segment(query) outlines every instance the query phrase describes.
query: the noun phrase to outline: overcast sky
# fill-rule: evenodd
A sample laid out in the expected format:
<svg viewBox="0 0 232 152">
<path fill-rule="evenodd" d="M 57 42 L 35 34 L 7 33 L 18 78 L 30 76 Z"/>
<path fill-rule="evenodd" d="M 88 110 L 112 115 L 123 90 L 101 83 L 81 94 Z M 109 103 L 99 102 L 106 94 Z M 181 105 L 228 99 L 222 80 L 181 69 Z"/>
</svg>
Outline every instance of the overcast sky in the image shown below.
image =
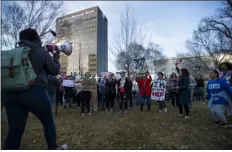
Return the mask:
<svg viewBox="0 0 232 152">
<path fill-rule="evenodd" d="M 123 1 L 112 1 L 114 2 L 106 1 L 64 1 L 65 10 L 67 14 L 82 10 L 87 8 L 95 6 L 99 6 L 107 18 L 108 20 L 108 37 L 109 47 L 111 47 L 114 42 L 114 38 L 116 33 L 120 28 L 119 24 L 120 20 L 120 15 L 125 9 L 125 4 L 129 4 L 138 25 L 140 26 L 146 27 L 146 31 L 148 32 L 147 37 L 148 40 L 158 44 L 164 49 L 164 53 L 169 57 L 175 57 L 177 52 L 186 52 L 185 44 L 186 38 L 191 38 L 192 32 L 197 26 L 199 22 L 203 17 L 208 16 L 214 15 L 216 8 L 220 7 L 220 2 L 214 1 L 170 1 L 166 2 L 154 1 L 149 1 L 145 2 L 139 1 L 131 1 L 127 2 Z M 115 71 L 113 64 L 109 61 L 109 71 Z M 109 52 L 109 58 L 113 58 L 113 55 Z"/>
</svg>

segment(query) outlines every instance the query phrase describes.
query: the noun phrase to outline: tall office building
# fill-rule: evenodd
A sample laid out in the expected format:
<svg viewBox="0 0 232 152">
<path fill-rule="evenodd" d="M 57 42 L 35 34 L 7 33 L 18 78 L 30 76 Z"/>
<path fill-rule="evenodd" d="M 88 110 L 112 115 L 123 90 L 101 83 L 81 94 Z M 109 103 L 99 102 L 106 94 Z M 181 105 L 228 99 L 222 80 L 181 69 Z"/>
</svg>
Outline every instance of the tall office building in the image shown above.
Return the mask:
<svg viewBox="0 0 232 152">
<path fill-rule="evenodd" d="M 62 54 L 60 58 L 61 67 L 61 71 L 69 73 L 74 72 L 84 74 L 88 72 L 92 75 L 99 74 L 102 72 L 108 72 L 108 26 L 107 19 L 99 8 L 98 6 L 94 7 L 71 14 L 58 18 L 56 22 L 56 26 L 57 36 L 59 41 L 66 40 L 71 41 L 73 48 L 73 53 L 68 57 Z"/>
</svg>

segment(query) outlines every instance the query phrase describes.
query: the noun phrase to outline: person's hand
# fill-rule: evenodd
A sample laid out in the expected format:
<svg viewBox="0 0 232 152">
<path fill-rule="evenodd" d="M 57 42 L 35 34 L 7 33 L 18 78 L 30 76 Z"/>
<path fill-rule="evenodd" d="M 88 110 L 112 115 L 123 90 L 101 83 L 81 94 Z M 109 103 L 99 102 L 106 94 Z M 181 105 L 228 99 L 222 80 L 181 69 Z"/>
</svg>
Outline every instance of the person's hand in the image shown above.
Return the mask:
<svg viewBox="0 0 232 152">
<path fill-rule="evenodd" d="M 60 52 L 59 51 L 53 50 L 53 58 L 59 59 L 60 57 Z"/>
</svg>

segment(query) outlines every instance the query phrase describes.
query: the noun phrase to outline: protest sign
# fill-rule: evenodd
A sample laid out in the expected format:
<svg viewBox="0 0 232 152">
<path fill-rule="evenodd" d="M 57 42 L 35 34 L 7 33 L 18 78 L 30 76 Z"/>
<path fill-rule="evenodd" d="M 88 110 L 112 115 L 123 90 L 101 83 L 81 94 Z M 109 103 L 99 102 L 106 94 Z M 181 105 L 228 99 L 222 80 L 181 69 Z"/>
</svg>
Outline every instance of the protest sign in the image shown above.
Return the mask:
<svg viewBox="0 0 232 152">
<path fill-rule="evenodd" d="M 74 82 L 75 84 L 74 80 L 63 80 L 62 85 L 64 87 L 74 87 Z"/>
<path fill-rule="evenodd" d="M 144 74 L 148 71 L 148 67 L 145 63 L 145 57 L 143 57 L 139 59 L 134 59 L 135 65 L 135 69 L 139 75 L 137 75 L 137 77 L 141 77 L 145 75 Z"/>
<path fill-rule="evenodd" d="M 161 101 L 165 101 L 165 97 L 166 87 L 167 82 L 163 79 L 164 80 L 160 79 L 157 79 L 153 81 L 153 83 L 151 97 L 152 100 Z"/>
</svg>

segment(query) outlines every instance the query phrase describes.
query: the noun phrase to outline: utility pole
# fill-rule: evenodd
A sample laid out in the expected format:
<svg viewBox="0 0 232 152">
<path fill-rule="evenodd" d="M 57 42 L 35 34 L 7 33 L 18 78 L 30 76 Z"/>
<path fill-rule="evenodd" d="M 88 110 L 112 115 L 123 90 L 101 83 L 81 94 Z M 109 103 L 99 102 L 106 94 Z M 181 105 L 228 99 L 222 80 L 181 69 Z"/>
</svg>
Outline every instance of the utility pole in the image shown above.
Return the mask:
<svg viewBox="0 0 232 152">
<path fill-rule="evenodd" d="M 82 78 L 81 68 L 81 64 L 80 66 L 81 62 L 80 59 L 81 61 L 81 43 L 79 43 L 79 74 Z"/>
</svg>

